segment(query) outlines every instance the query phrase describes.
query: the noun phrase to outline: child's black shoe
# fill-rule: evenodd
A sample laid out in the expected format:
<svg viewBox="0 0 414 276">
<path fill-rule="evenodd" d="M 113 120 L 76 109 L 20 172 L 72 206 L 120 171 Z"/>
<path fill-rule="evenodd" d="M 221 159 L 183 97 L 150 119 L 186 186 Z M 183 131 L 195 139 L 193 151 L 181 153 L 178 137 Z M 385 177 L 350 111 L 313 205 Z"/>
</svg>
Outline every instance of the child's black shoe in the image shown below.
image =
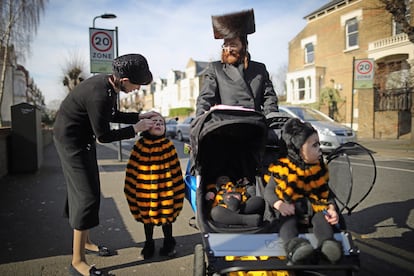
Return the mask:
<svg viewBox="0 0 414 276">
<path fill-rule="evenodd" d="M 306 261 L 310 260 L 313 255 L 314 249 L 308 240 L 301 238 L 296 237 L 292 239 L 286 244 L 286 248 L 285 248 L 289 262 L 295 264 L 302 263 Z"/>
<path fill-rule="evenodd" d="M 141 256 L 142 255 L 144 259 L 148 259 L 152 258 L 154 254 L 155 248 L 154 240 L 148 240 L 150 241 L 146 241 L 144 247 L 141 252 Z"/>
<path fill-rule="evenodd" d="M 323 256 L 332 263 L 336 263 L 337 262 L 341 259 L 342 255 L 342 247 L 340 243 L 338 241 L 334 240 L 325 240 L 322 244 L 321 249 L 320 249 Z"/>
<path fill-rule="evenodd" d="M 176 255 L 176 251 L 175 248 L 176 242 L 174 238 L 170 238 L 168 239 L 164 239 L 163 246 L 162 248 L 161 246 L 159 253 L 161 256 L 165 256 L 172 257 Z"/>
</svg>

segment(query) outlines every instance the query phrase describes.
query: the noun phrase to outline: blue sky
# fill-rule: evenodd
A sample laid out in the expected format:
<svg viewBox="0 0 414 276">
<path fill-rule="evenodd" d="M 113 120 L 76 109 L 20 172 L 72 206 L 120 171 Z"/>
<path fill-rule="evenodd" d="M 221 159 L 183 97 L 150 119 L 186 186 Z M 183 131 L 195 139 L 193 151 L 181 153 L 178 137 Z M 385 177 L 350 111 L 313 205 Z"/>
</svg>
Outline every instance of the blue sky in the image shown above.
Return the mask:
<svg viewBox="0 0 414 276">
<path fill-rule="evenodd" d="M 76 0 L 69 1 L 61 0 L 50 0 L 43 15 L 36 35 L 31 45 L 31 51 L 25 61 L 18 61 L 24 65 L 45 97 L 46 104 L 53 100 L 62 100 L 66 94 L 61 82 L 63 70 L 70 56 L 75 55 L 82 60 L 89 76 L 89 29 L 92 25 L 93 18 L 104 13 L 113 13 L 117 15 L 117 19 L 96 19 L 95 28 L 113 29 L 118 26 L 119 38 L 119 54 L 140 53 L 147 57 L 150 68 L 155 78 L 165 78 L 170 70 L 184 70 L 189 58 L 199 61 L 218 60 L 222 40 L 214 40 L 211 22 L 211 15 L 218 15 L 253 8 L 255 13 L 256 33 L 249 35 L 249 49 L 253 59 L 265 63 L 270 74 L 275 74 L 281 66 L 288 63 L 288 43 L 306 24 L 304 16 L 326 4 L 330 0 L 235 0 L 231 1 L 213 0 L 99 0 L 92 1 Z"/>
</svg>

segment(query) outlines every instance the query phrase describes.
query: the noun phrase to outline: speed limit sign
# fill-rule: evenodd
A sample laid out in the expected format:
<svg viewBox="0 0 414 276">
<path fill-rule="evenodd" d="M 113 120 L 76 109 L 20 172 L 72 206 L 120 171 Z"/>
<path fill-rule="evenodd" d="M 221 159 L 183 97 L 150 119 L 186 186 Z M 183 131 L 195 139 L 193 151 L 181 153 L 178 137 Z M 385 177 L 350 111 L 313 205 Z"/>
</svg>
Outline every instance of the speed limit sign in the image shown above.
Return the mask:
<svg viewBox="0 0 414 276">
<path fill-rule="evenodd" d="M 374 59 L 360 59 L 354 61 L 354 88 L 358 89 L 359 88 L 372 88 L 373 86 L 374 72 Z"/>
<path fill-rule="evenodd" d="M 90 28 L 90 57 L 91 73 L 112 73 L 112 62 L 115 57 L 114 54 L 115 53 L 114 46 L 115 45 L 114 40 L 115 35 L 114 34 L 115 30 L 111 30 Z"/>
</svg>

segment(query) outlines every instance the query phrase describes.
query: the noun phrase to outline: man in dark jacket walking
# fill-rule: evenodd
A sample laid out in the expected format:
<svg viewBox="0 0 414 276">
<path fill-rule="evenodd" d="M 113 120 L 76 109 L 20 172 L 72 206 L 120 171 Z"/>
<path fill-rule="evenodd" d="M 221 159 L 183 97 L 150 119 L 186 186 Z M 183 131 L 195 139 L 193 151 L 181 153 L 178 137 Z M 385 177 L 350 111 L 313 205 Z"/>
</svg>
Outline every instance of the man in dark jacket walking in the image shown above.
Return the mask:
<svg viewBox="0 0 414 276">
<path fill-rule="evenodd" d="M 214 35 L 215 39 L 225 39 L 223 40 L 221 61 L 211 62 L 206 70 L 203 86 L 197 99 L 196 110 L 196 116 L 201 115 L 215 105 L 220 105 L 238 106 L 253 109 L 266 115 L 272 112 L 278 112 L 278 100 L 265 65 L 251 60 L 248 50 L 248 46 L 247 35 L 255 32 L 254 10 L 250 10 L 218 16 L 212 16 L 212 20 Z"/>
</svg>

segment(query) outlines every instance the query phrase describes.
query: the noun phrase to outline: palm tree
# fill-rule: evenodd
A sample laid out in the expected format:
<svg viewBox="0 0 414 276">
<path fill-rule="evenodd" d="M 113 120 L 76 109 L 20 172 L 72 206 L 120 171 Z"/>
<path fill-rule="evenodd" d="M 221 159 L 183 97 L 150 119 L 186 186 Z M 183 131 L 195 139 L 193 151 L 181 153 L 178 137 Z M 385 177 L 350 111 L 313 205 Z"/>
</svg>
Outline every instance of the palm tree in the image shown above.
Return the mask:
<svg viewBox="0 0 414 276">
<path fill-rule="evenodd" d="M 84 60 L 77 50 L 73 51 L 69 51 L 67 55 L 66 60 L 62 67 L 62 74 L 63 72 L 62 81 L 64 87 L 65 85 L 67 92 L 71 92 L 78 84 L 87 78 L 86 73 L 85 66 L 85 62 Z"/>
<path fill-rule="evenodd" d="M 7 67 L 11 61 L 10 53 L 11 48 L 17 51 L 15 52 L 28 53 L 30 42 L 37 29 L 40 19 L 40 13 L 44 11 L 47 0 L 0 0 L 0 48 L 2 55 L 0 58 L 2 65 L 0 75 L 0 108 L 2 103 L 4 91 Z M 0 113 L 0 127 L 2 124 L 1 112 Z"/>
<path fill-rule="evenodd" d="M 75 66 L 67 72 L 67 73 L 63 78 L 63 85 L 67 88 L 68 92 L 71 92 L 75 87 L 76 86 L 86 78 L 83 76 L 83 72 L 81 68 L 77 66 Z"/>
</svg>

